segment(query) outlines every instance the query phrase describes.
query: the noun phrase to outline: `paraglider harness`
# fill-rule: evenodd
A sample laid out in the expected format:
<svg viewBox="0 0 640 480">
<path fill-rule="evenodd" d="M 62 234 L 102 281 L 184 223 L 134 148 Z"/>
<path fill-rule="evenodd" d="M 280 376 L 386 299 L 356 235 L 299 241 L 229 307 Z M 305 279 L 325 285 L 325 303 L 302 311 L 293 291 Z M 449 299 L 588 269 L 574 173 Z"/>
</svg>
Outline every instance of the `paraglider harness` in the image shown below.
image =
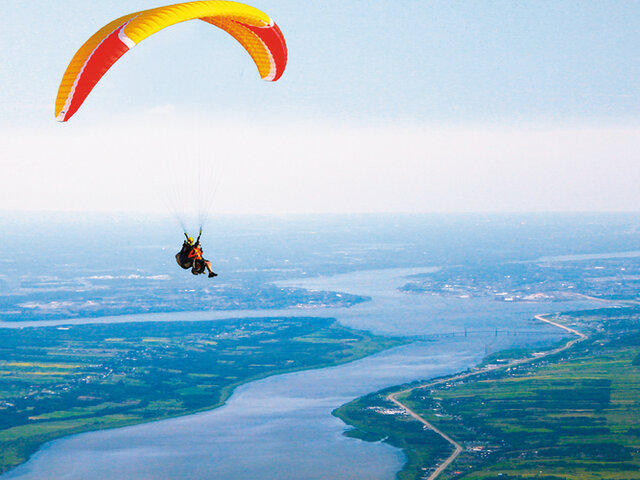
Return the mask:
<svg viewBox="0 0 640 480">
<path fill-rule="evenodd" d="M 184 269 L 191 269 L 193 274 L 196 275 L 204 273 L 205 267 L 205 262 L 202 256 L 202 251 L 199 245 L 200 238 L 202 234 L 202 229 L 200 229 L 198 236 L 194 244 L 190 243 L 188 234 L 184 232 L 186 239 L 183 243 L 181 250 L 176 255 L 176 260 L 179 266 Z"/>
</svg>

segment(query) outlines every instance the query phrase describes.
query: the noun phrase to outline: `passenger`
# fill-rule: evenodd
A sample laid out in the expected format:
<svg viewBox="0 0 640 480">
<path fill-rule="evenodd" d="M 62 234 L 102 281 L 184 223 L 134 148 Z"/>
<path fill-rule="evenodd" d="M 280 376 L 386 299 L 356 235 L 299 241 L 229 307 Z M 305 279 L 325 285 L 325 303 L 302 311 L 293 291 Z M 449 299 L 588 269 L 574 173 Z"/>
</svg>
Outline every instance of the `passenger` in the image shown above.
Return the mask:
<svg viewBox="0 0 640 480">
<path fill-rule="evenodd" d="M 203 253 L 200 241 L 201 232 L 194 244 L 193 238 L 185 234 L 187 237 L 180 252 L 176 256 L 179 265 L 185 269 L 191 268 L 192 274 L 197 275 L 208 271 L 208 277 L 211 278 L 218 276 L 212 269 L 211 262 L 203 257 Z"/>
</svg>

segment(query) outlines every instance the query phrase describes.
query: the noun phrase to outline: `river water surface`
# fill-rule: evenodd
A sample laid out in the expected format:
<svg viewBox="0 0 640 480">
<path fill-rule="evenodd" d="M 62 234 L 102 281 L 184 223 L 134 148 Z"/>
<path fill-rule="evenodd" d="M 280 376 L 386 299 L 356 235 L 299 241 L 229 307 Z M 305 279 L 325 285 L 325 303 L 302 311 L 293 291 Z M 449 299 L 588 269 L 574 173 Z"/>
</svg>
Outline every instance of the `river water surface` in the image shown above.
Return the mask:
<svg viewBox="0 0 640 480">
<path fill-rule="evenodd" d="M 594 301 L 516 303 L 498 302 L 491 299 L 442 297 L 401 293 L 397 288 L 407 282 L 404 277 L 426 269 L 393 269 L 364 271 L 328 277 L 288 281 L 280 284 L 311 289 L 339 291 L 369 296 L 372 300 L 347 308 L 303 308 L 299 309 L 155 314 L 53 322 L 45 325 L 109 322 L 203 320 L 222 318 L 287 315 L 334 317 L 347 326 L 370 330 L 379 334 L 417 338 L 415 342 L 344 365 L 270 377 L 238 387 L 224 406 L 208 412 L 124 428 L 87 433 L 56 440 L 45 445 L 26 463 L 0 477 L 4 479 L 202 479 L 237 480 L 250 478 L 289 480 L 341 479 L 356 480 L 392 479 L 404 462 L 403 453 L 385 443 L 368 443 L 343 436 L 346 425 L 330 414 L 333 409 L 361 395 L 385 387 L 463 370 L 479 362 L 486 353 L 512 346 L 544 346 L 558 340 L 564 333 L 547 324 L 533 320 L 532 315 L 593 307 Z M 14 323 L 5 326 L 26 326 Z"/>
</svg>

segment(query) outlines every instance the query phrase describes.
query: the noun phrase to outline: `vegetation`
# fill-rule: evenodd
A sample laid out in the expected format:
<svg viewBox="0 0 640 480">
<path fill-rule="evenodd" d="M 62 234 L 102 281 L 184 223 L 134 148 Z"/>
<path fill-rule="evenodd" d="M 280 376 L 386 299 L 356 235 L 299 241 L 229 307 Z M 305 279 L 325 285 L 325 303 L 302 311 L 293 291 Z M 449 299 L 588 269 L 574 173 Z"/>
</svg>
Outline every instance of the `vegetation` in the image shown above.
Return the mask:
<svg viewBox="0 0 640 480">
<path fill-rule="evenodd" d="M 386 399 L 385 391 L 362 397 L 335 410 L 333 414 L 347 423 L 358 427 L 346 432 L 345 435 L 371 442 L 384 441 L 398 448 L 402 449 L 407 457 L 407 461 L 403 469 L 398 475 L 398 480 L 407 480 L 417 478 L 422 478 L 423 473 L 430 472 L 438 462 L 451 454 L 450 444 L 436 433 L 423 427 L 423 425 L 407 415 L 398 407 Z"/>
<path fill-rule="evenodd" d="M 449 296 L 470 296 L 494 298 L 499 301 L 537 301 L 564 300 L 582 295 L 612 300 L 637 300 L 640 287 L 640 257 L 612 257 L 559 262 L 541 260 L 530 262 L 507 262 L 497 265 L 490 263 L 474 265 L 460 265 L 444 267 L 436 271 L 416 275 L 400 289 L 412 293 L 425 293 Z"/>
<path fill-rule="evenodd" d="M 367 297 L 334 292 L 312 291 L 296 288 L 281 288 L 271 284 L 248 283 L 240 281 L 221 285 L 215 284 L 196 290 L 183 285 L 177 287 L 175 283 L 163 276 L 152 276 L 144 277 L 135 274 L 122 278 L 107 275 L 73 279 L 63 282 L 52 281 L 47 277 L 35 279 L 20 294 L 0 296 L 0 309 L 3 321 L 13 321 L 17 322 L 66 319 L 73 318 L 92 318 L 141 313 L 163 313 L 185 311 L 253 309 L 279 309 L 298 305 L 317 306 L 348 307 L 368 300 Z M 135 285 L 131 286 L 131 277 L 136 279 Z"/>
<path fill-rule="evenodd" d="M 637 360 L 640 356 L 637 309 L 604 309 L 566 316 L 564 320 L 592 332 L 589 340 L 577 344 L 570 351 L 532 363 L 475 376 L 462 381 L 446 383 L 428 388 L 418 388 L 398 397 L 406 405 L 462 445 L 465 450 L 440 478 L 462 478 L 470 480 L 507 479 L 640 479 L 640 367 Z M 365 439 L 383 439 L 405 450 L 408 460 L 398 479 L 424 479 L 437 463 L 451 454 L 453 447 L 431 430 L 419 438 L 403 434 L 422 425 L 397 409 L 390 409 L 385 397 L 390 390 L 359 399 L 338 409 L 335 414 L 358 429 L 348 434 Z"/>
<path fill-rule="evenodd" d="M 43 443 L 68 434 L 145 422 L 213 408 L 222 404 L 237 385 L 261 377 L 301 369 L 316 368 L 350 361 L 399 344 L 402 340 L 382 338 L 343 327 L 329 319 L 309 318 L 267 318 L 196 322 L 172 322 L 86 325 L 62 327 L 3 329 L 0 350 L 0 473 L 22 462 Z"/>
</svg>

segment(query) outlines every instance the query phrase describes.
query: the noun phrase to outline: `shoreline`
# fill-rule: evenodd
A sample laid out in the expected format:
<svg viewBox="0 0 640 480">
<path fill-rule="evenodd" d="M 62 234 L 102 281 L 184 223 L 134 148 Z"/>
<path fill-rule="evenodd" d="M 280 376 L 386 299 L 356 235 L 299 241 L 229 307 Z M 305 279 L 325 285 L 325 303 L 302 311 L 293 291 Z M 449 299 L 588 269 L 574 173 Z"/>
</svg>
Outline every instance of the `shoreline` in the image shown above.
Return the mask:
<svg viewBox="0 0 640 480">
<path fill-rule="evenodd" d="M 538 314 L 533 318 L 562 329 L 577 337 L 569 339 L 564 345 L 542 352 L 537 355 L 516 359 L 501 365 L 490 365 L 483 367 L 476 367 L 470 371 L 424 383 L 388 394 L 386 399 L 402 409 L 410 416 L 441 437 L 454 447 L 452 454 L 439 464 L 425 480 L 436 480 L 463 451 L 463 447 L 457 442 L 425 419 L 398 399 L 398 396 L 404 395 L 413 391 L 473 377 L 485 373 L 498 371 L 533 362 L 564 351 L 576 344 L 589 338 L 588 336 L 574 329 L 545 318 L 548 314 Z"/>
<path fill-rule="evenodd" d="M 305 366 L 293 367 L 271 372 L 267 372 L 250 377 L 228 385 L 222 388 L 219 400 L 214 404 L 204 407 L 173 414 L 139 420 L 126 420 L 119 424 L 110 423 L 106 426 L 86 429 L 79 427 L 77 431 L 66 432 L 62 435 L 45 441 L 41 443 L 34 444 L 34 448 L 27 447 L 24 460 L 5 469 L 0 466 L 0 478 L 13 471 L 17 468 L 25 464 L 38 452 L 47 447 L 50 443 L 84 434 L 131 427 L 209 412 L 220 408 L 224 406 L 237 388 L 251 383 L 271 377 L 306 371 L 311 371 L 341 366 L 400 347 L 414 343 L 412 339 L 390 338 L 381 337 L 366 331 L 361 331 L 370 338 L 364 342 L 378 343 L 380 348 L 370 351 L 365 348 L 349 357 L 332 362 L 326 362 L 311 367 Z M 341 325 L 335 318 L 329 318 L 332 322 L 330 328 L 337 326 L 343 329 L 356 331 L 354 329 Z M 381 341 L 395 343 L 390 346 L 382 346 Z M 288 318 L 306 318 L 293 316 Z"/>
<path fill-rule="evenodd" d="M 137 421 L 120 425 L 83 431 L 86 432 L 94 432 L 103 430 L 129 427 L 146 423 L 152 423 L 179 417 L 184 417 L 214 410 L 224 405 L 231 396 L 237 387 L 248 384 L 267 377 L 284 375 L 297 371 L 306 371 L 322 369 L 352 362 L 359 359 L 371 356 L 384 350 L 359 356 L 340 362 L 320 365 L 310 368 L 305 367 L 269 374 L 248 379 L 229 386 L 221 399 L 216 405 L 183 413 L 145 420 L 141 422 Z M 138 321 L 150 321 L 150 317 L 155 317 L 155 321 L 164 322 L 197 321 L 194 317 L 205 321 L 238 319 L 239 310 L 219 312 L 186 312 L 191 318 L 178 320 L 172 319 L 159 319 L 155 316 L 165 316 L 176 315 L 175 312 L 160 314 L 141 314 L 136 315 Z M 287 317 L 307 316 L 311 317 L 322 316 L 334 316 L 321 309 L 287 309 Z M 126 323 L 131 322 L 131 316 L 125 316 L 107 318 L 107 322 L 96 321 L 92 319 L 88 322 L 81 319 L 76 323 L 80 324 L 88 323 L 94 325 L 104 323 Z M 282 312 L 271 310 L 265 310 L 258 313 L 251 311 L 253 315 L 246 317 L 252 319 L 277 316 Z M 403 344 L 412 344 L 417 340 L 413 336 L 403 338 Z M 56 323 L 65 325 L 76 324 L 73 320 L 64 321 L 55 321 Z M 59 437 L 55 440 L 78 435 L 83 432 L 76 432 Z M 353 328 L 344 323 L 338 317 L 337 322 L 343 327 Z M 369 333 L 373 333 L 371 328 L 355 328 Z M 382 334 L 373 334 L 389 338 L 394 335 Z M 47 323 L 47 327 L 55 327 L 58 325 Z M 408 270 L 417 270 L 415 269 L 399 269 L 404 273 Z M 371 312 L 366 311 L 361 314 L 366 315 Z M 342 309 L 351 311 L 348 307 Z M 40 325 L 30 325 L 35 328 Z M 390 290 L 395 294 L 395 289 Z M 229 314 L 235 314 L 231 318 Z M 16 324 L 15 328 L 21 328 Z M 398 341 L 401 337 L 395 337 Z"/>
</svg>

